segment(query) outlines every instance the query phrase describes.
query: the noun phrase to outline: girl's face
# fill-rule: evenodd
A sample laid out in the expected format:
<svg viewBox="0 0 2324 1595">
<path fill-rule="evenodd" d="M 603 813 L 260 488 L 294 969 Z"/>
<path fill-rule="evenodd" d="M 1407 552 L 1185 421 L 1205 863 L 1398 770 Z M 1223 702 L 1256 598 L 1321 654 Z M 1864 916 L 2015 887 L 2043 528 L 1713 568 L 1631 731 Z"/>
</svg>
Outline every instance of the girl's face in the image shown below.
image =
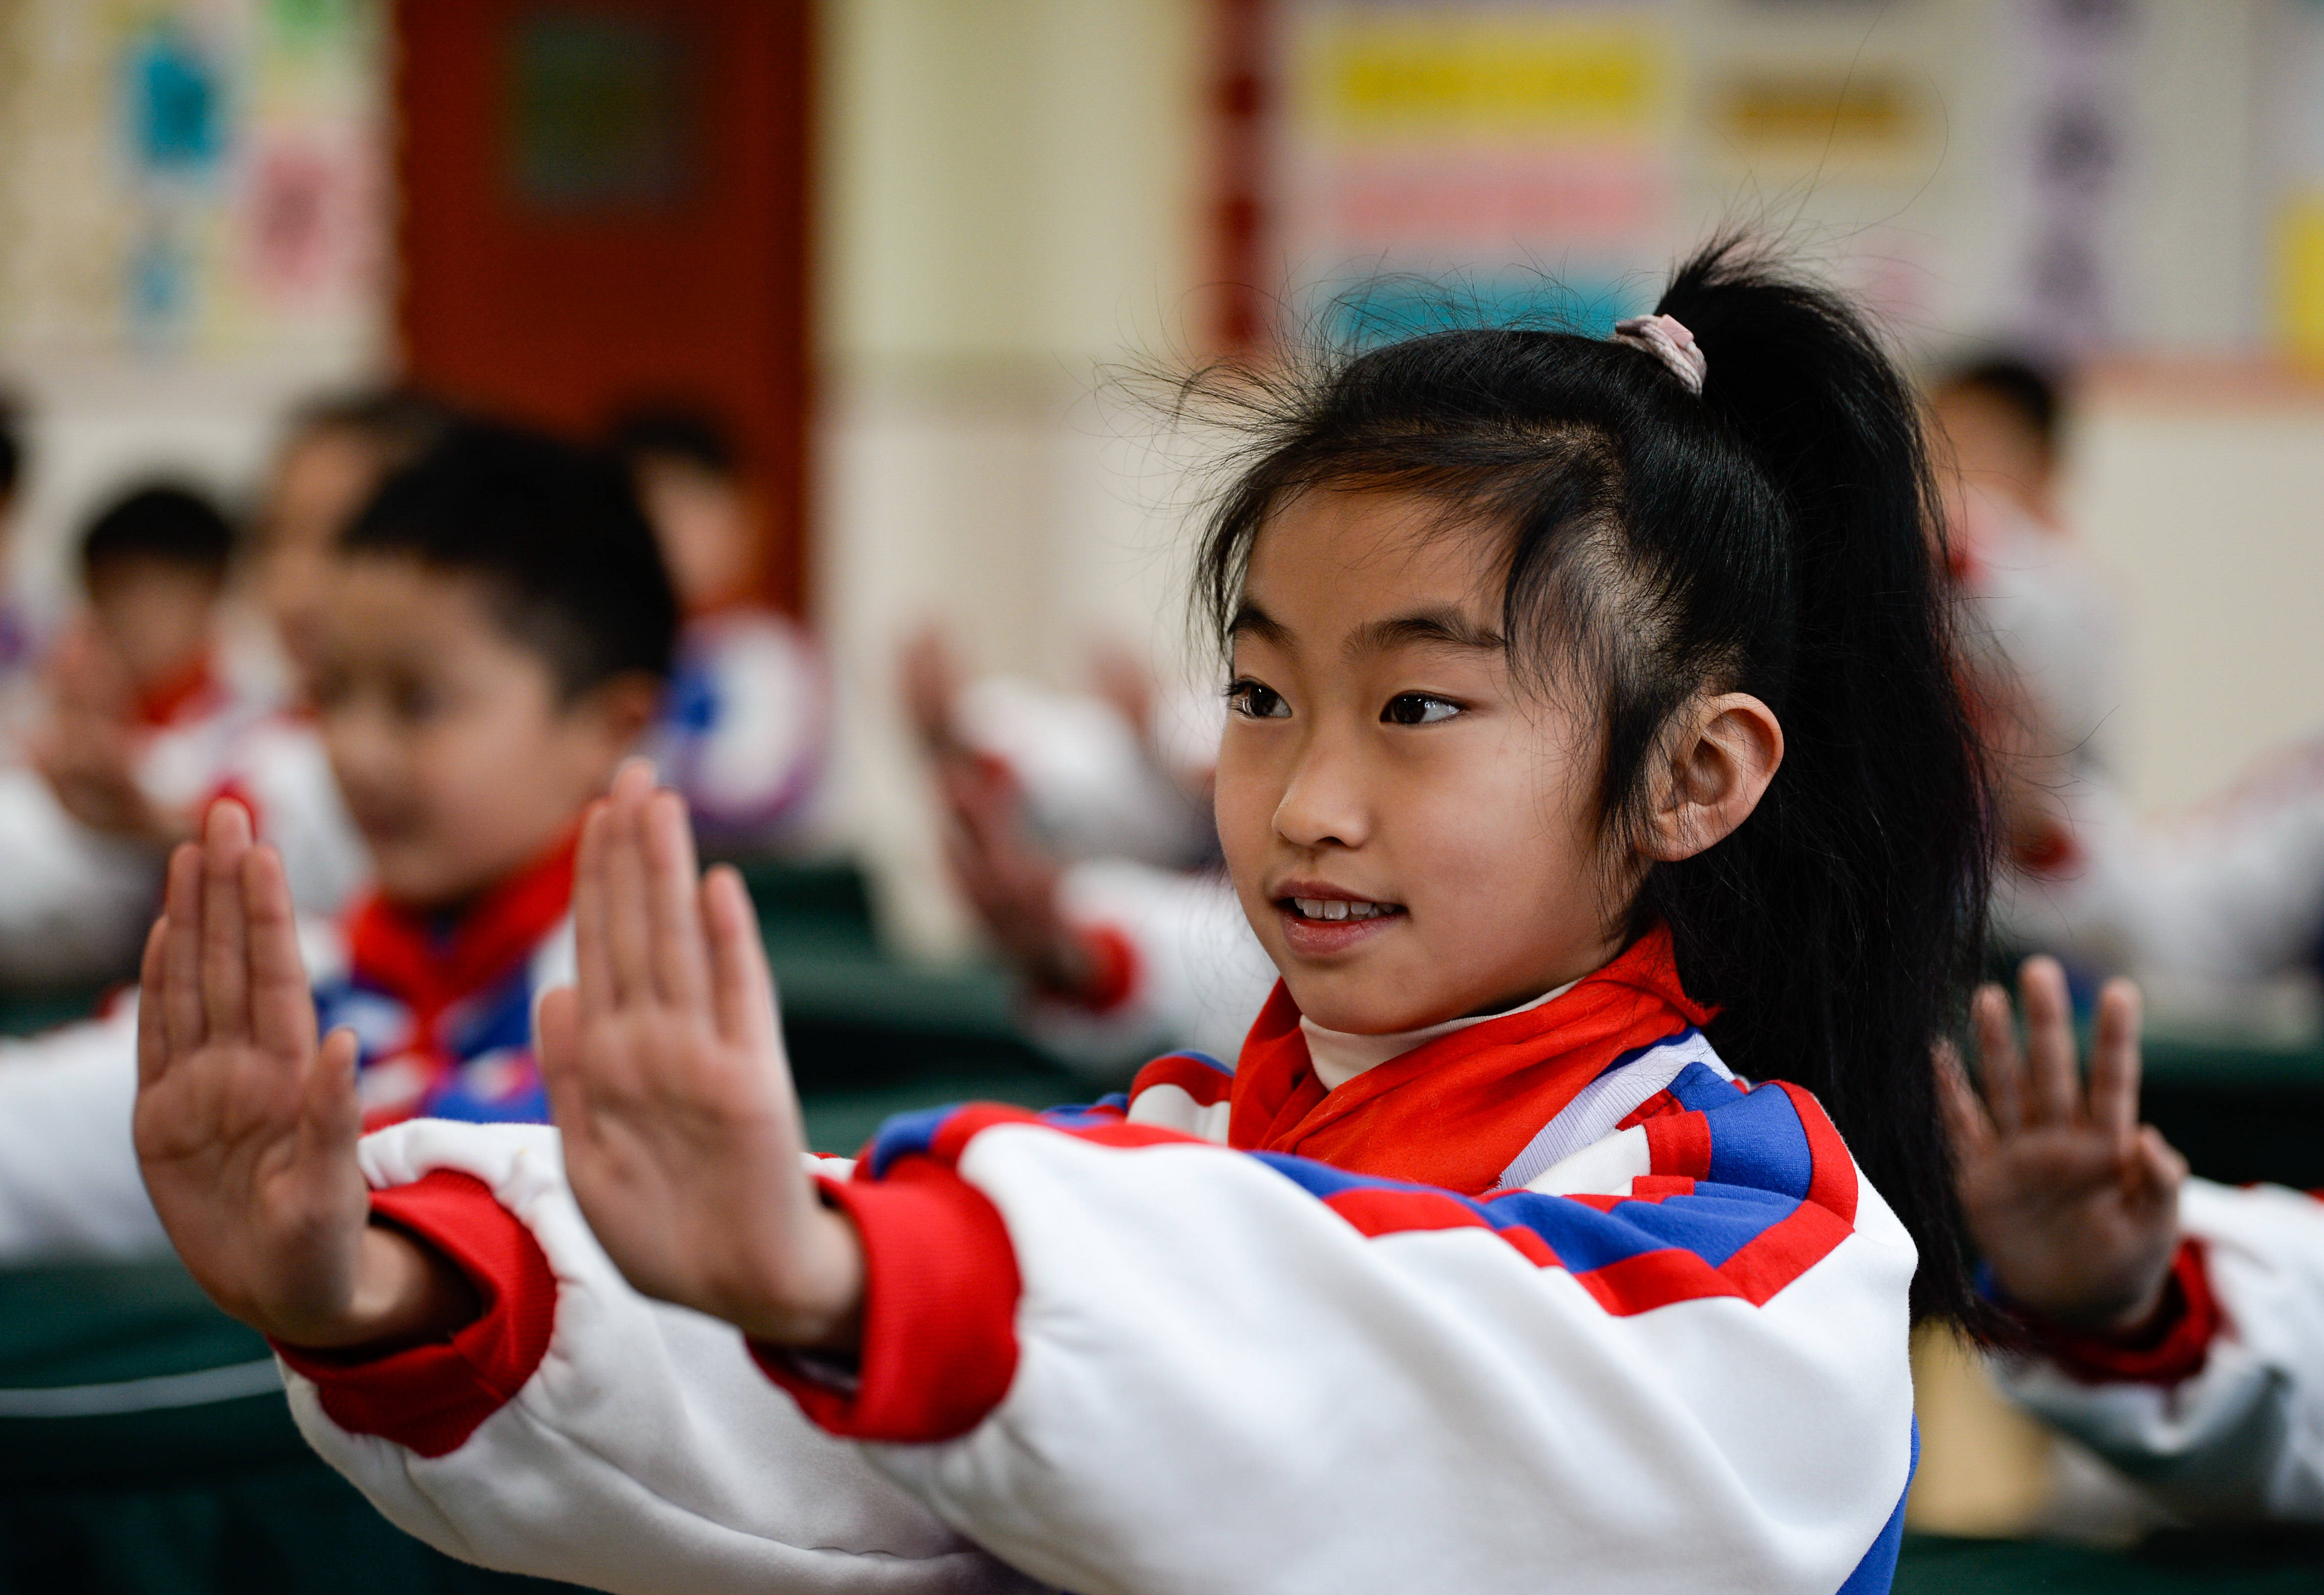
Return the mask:
<svg viewBox="0 0 2324 1595">
<path fill-rule="evenodd" d="M 1599 738 L 1577 713 L 1514 685 L 1500 637 L 1499 539 L 1444 526 L 1441 503 L 1394 493 L 1313 491 L 1287 503 L 1258 536 L 1233 634 L 1231 701 L 1217 776 L 1217 818 L 1228 866 L 1244 909 L 1304 1014 L 1324 1028 L 1369 1035 L 1401 1031 L 1519 1003 L 1596 969 L 1618 951 L 1595 805 Z"/>
</svg>

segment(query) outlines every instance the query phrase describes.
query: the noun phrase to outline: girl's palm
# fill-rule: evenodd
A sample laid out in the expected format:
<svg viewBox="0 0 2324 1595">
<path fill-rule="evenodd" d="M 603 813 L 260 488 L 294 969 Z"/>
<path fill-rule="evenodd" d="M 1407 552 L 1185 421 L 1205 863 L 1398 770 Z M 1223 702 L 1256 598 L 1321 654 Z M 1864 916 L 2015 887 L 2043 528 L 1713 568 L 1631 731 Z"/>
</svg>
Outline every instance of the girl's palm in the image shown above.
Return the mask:
<svg viewBox="0 0 2324 1595">
<path fill-rule="evenodd" d="M 632 765 L 586 823 L 576 869 L 576 988 L 545 999 L 541 1015 L 542 1061 L 573 1191 L 605 1250 L 640 1291 L 729 1319 L 757 1337 L 789 1345 L 846 1343 L 862 1289 L 860 1253 L 847 1222 L 825 1207 L 805 1171 L 802 1130 L 754 915 L 738 876 L 724 868 L 698 880 L 682 803 Z"/>
<path fill-rule="evenodd" d="M 195 1277 L 230 1312 L 285 1340 L 330 1343 L 355 1292 L 369 1199 L 354 1152 L 360 1122 L 353 1088 L 354 1037 L 340 1032 L 321 1046 L 279 858 L 252 844 L 247 816 L 236 804 L 218 804 L 210 815 L 204 844 L 182 847 L 171 862 L 165 914 L 149 938 L 143 966 L 138 1042 L 140 1085 L 132 1129 L 145 1181 L 158 1214 Z"/>
</svg>

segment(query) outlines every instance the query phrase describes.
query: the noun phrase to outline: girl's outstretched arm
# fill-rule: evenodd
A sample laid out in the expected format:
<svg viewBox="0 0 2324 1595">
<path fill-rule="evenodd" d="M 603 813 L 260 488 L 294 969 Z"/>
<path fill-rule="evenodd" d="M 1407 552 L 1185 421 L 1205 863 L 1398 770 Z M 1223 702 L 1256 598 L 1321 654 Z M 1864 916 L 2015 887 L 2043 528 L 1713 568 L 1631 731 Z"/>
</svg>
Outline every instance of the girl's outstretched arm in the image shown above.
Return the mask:
<svg viewBox="0 0 2324 1595">
<path fill-rule="evenodd" d="M 183 844 L 170 861 L 165 911 L 149 938 L 142 970 L 134 1138 L 144 1181 L 161 1222 L 191 1272 L 221 1307 L 283 1343 L 318 1348 L 382 1345 L 443 1334 L 475 1314 L 477 1306 L 461 1275 L 427 1248 L 395 1231 L 369 1223 L 369 1195 L 355 1154 L 361 1121 L 354 1087 L 356 1042 L 344 1030 L 321 1042 L 280 860 L 271 848 L 254 846 L 246 810 L 227 800 L 211 807 L 201 842 Z"/>
<path fill-rule="evenodd" d="M 759 1341 L 792 1347 L 844 1350 L 854 1344 L 863 1286 L 862 1249 L 851 1222 L 822 1200 L 805 1169 L 801 1111 L 791 1083 L 755 917 L 739 877 L 729 868 L 699 879 L 684 802 L 672 791 L 654 789 L 647 767 L 632 763 L 586 821 L 577 857 L 575 898 L 578 987 L 546 998 L 540 1019 L 542 1065 L 575 1197 L 610 1258 L 642 1293 L 728 1320 Z"/>
</svg>

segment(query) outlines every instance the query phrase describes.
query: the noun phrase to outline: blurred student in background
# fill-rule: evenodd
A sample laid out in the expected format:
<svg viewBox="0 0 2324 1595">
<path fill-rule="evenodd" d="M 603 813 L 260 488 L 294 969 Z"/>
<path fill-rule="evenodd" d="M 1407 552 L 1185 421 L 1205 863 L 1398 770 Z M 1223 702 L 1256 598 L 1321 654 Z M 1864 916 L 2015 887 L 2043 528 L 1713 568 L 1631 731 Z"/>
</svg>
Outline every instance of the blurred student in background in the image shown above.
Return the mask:
<svg viewBox="0 0 2324 1595">
<path fill-rule="evenodd" d="M 353 1052 L 366 1125 L 415 1117 L 537 1120 L 546 1115 L 532 1053 L 532 1011 L 539 991 L 571 978 L 570 891 L 574 838 L 581 812 L 650 723 L 669 667 L 678 611 L 652 537 L 620 467 L 603 457 L 510 429 L 454 425 L 429 452 L 392 476 L 320 567 L 310 663 L 316 720 L 368 853 L 377 885 L 337 923 L 301 926 L 321 1021 Z M 129 1108 L 135 1089 L 134 1001 L 124 1001 L 108 1018 L 0 1047 L 0 1263 L 137 1253 L 162 1247 L 128 1139 Z M 248 840 L 246 810 L 229 803 L 211 811 Z"/>
<path fill-rule="evenodd" d="M 1100 1078 L 1123 1074 L 1153 1055 L 1182 1047 L 1232 1058 L 1276 975 L 1221 869 L 1211 793 L 1226 698 L 1164 692 L 1144 665 L 1117 651 L 1099 650 L 1090 673 L 1100 690 L 1076 695 L 998 675 L 969 678 L 942 631 L 929 627 L 903 650 L 899 680 L 938 798 L 946 854 L 956 883 L 994 950 L 1020 978 L 1027 1031 L 1059 1062 Z"/>
<path fill-rule="evenodd" d="M 369 867 L 304 703 L 330 546 L 392 467 L 411 459 L 449 424 L 451 410 L 422 395 L 390 389 L 316 400 L 293 413 L 261 502 L 241 583 L 228 582 L 232 531 L 221 511 L 187 488 L 133 494 L 99 519 L 84 545 L 81 565 L 88 604 L 84 620 L 65 629 L 47 659 L 18 742 L 32 769 L 0 773 L 0 865 L 13 887 L 0 905 L 0 982 L 38 986 L 126 978 L 159 893 L 161 859 L 212 796 L 235 794 L 283 856 L 294 899 L 303 912 L 333 914 L 364 881 Z"/>
<path fill-rule="evenodd" d="M 217 612 L 235 540 L 230 524 L 211 500 L 182 484 L 152 484 L 123 495 L 97 515 L 83 536 L 78 560 L 87 604 L 61 634 L 45 671 L 46 714 L 29 735 L 29 766 L 0 773 L 0 980 L 34 986 L 125 974 L 158 896 L 160 850 L 190 834 L 191 812 L 217 789 L 219 762 L 246 729 L 251 712 L 221 689 L 215 673 Z"/>
<path fill-rule="evenodd" d="M 2081 552 L 2061 510 L 2061 447 L 2067 421 L 2061 391 L 2031 364 L 2004 355 L 1963 366 L 1935 385 L 1931 400 L 1938 434 L 1950 456 L 1946 500 L 1960 591 L 1971 603 L 1969 666 L 1995 772 L 2007 866 L 1997 878 L 1996 928 L 2008 945 L 2059 954 L 2086 986 L 2104 973 L 2135 973 L 2178 1006 L 2232 1007 L 2250 984 L 2316 966 L 2324 939 L 2324 739 L 2278 751 L 2190 812 L 2142 816 L 2132 807 L 2107 744 L 2107 723 L 2123 698 L 2115 604 Z"/>
<path fill-rule="evenodd" d="M 435 443 L 456 418 L 452 407 L 421 392 L 405 388 L 380 388 L 318 397 L 300 407 L 288 420 L 254 522 L 245 584 L 248 603 L 232 641 L 236 675 L 253 687 L 294 699 L 302 694 L 296 677 L 311 664 L 322 624 L 323 585 L 336 542 L 391 472 L 409 463 Z"/>
<path fill-rule="evenodd" d="M 1981 991 L 1973 1012 L 1982 1060 L 1980 1096 L 1958 1067 L 1950 1071 L 1947 1094 L 1961 1205 L 1984 1261 L 1987 1289 L 2017 1320 L 2023 1341 L 2001 1364 L 2004 1388 L 2023 1406 L 2084 1444 L 2180 1519 L 2275 1519 L 2324 1525 L 2324 1201 L 2275 1185 L 2235 1188 L 2189 1176 L 2186 1163 L 2139 1117 L 2139 994 L 2127 982 L 2113 982 L 2099 998 L 2086 1079 L 2077 1067 L 2075 1037 L 2062 971 L 2039 958 L 2024 970 L 2024 1046 L 2000 988 Z"/>
<path fill-rule="evenodd" d="M 761 540 L 760 512 L 730 441 L 708 416 L 683 407 L 658 407 L 631 411 L 613 429 L 612 447 L 627 462 L 685 613 L 670 692 L 647 747 L 665 779 L 685 795 L 704 843 L 716 850 L 752 852 L 794 844 L 820 793 L 829 750 L 829 684 L 819 654 L 803 630 L 758 599 Z"/>
</svg>

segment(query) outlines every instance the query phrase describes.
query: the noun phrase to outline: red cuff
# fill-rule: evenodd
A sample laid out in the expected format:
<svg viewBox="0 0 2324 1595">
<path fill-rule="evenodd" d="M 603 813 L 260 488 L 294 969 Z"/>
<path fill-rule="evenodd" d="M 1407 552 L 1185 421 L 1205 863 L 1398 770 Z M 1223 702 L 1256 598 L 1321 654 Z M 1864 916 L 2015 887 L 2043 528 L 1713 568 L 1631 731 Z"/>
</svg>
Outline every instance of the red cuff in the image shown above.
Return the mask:
<svg viewBox="0 0 2324 1595">
<path fill-rule="evenodd" d="M 557 1281 L 536 1240 L 481 1180 L 465 1173 L 440 1168 L 409 1185 L 374 1192 L 373 1215 L 416 1236 L 449 1258 L 474 1286 L 484 1307 L 478 1318 L 448 1337 L 376 1357 L 276 1345 L 283 1362 L 318 1385 L 323 1409 L 343 1430 L 383 1437 L 424 1457 L 438 1457 L 459 1448 L 481 1424 L 513 1397 L 540 1364 L 550 1338 L 558 1296 Z"/>
<path fill-rule="evenodd" d="M 1120 1008 L 1132 997 L 1139 984 L 1139 962 L 1134 944 L 1120 931 L 1108 926 L 1082 927 L 1080 933 L 1095 969 L 1089 985 L 1077 1000 L 1082 1006 L 1101 1016 Z"/>
<path fill-rule="evenodd" d="M 836 1436 L 861 1440 L 912 1443 L 949 1440 L 974 1429 L 1004 1397 L 1017 1366 L 1015 1313 L 1021 1287 L 1012 1245 L 993 1203 L 948 1168 L 920 1156 L 900 1159 L 878 1181 L 822 1182 L 826 1197 L 848 1213 L 862 1238 L 865 1260 L 865 1293 L 858 1378 L 844 1388 L 779 1348 L 753 1343 L 752 1353 L 771 1379 L 789 1392 L 810 1419 Z"/>
<path fill-rule="evenodd" d="M 2158 1308 L 2143 1323 L 2116 1333 L 2088 1334 L 2043 1321 L 2027 1322 L 2035 1348 L 2071 1378 L 2087 1384 L 2126 1383 L 2173 1386 L 2201 1372 L 2223 1318 L 2209 1284 L 2200 1242 L 2182 1240 Z"/>
</svg>

